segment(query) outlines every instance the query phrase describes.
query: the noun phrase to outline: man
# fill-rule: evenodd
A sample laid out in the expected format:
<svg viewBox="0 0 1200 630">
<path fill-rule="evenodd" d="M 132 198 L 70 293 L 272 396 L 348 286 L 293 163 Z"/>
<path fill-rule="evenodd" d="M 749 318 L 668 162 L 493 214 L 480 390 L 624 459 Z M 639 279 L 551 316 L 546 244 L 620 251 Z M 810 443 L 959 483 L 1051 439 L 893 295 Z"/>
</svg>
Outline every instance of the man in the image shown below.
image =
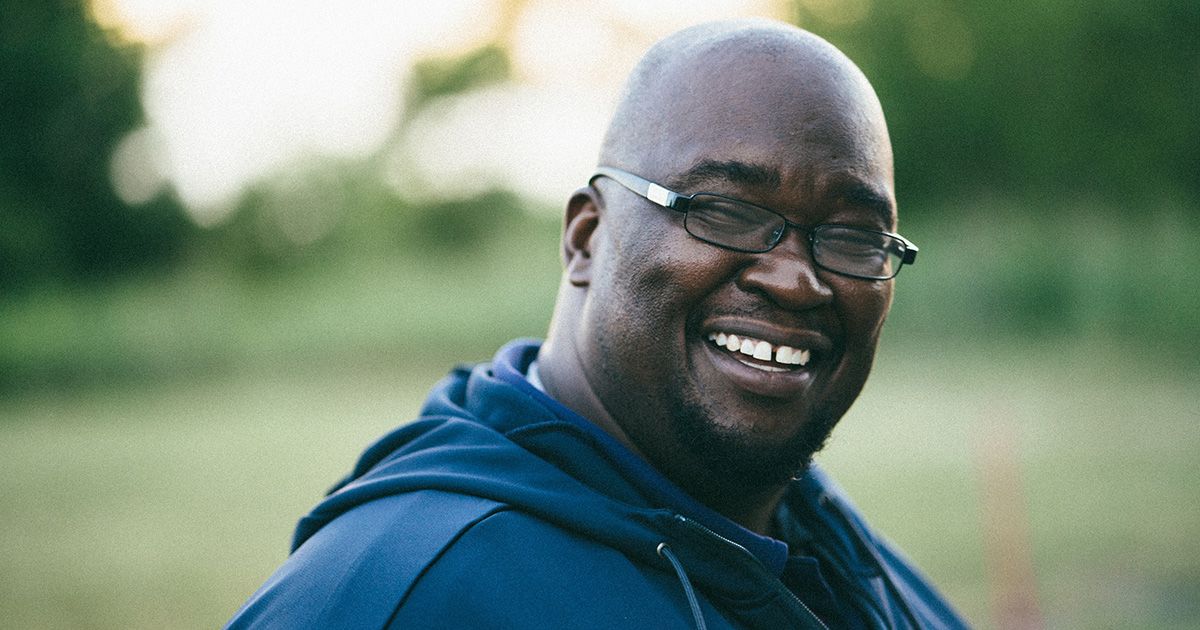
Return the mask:
<svg viewBox="0 0 1200 630">
<path fill-rule="evenodd" d="M 873 532 L 810 458 L 860 392 L 870 368 L 899 267 L 914 260 L 917 248 L 897 234 L 890 144 L 879 103 L 863 74 L 832 45 L 799 29 L 767 21 L 705 24 L 681 32 L 656 45 L 635 69 L 605 139 L 596 176 L 568 202 L 562 244 L 565 269 L 547 342 L 516 341 L 500 351 L 491 364 L 456 370 L 433 390 L 418 420 L 386 436 L 366 452 L 351 475 L 298 524 L 292 556 L 234 618 L 230 627 L 379 628 L 756 628 L 963 627 L 963 623 L 924 579 Z"/>
</svg>

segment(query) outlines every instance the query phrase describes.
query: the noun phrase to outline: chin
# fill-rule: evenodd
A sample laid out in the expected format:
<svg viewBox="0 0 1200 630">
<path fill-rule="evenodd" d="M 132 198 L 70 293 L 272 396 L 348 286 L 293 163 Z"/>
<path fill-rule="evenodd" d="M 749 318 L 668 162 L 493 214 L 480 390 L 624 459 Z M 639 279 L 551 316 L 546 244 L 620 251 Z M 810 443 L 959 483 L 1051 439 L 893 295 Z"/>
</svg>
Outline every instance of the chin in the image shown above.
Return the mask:
<svg viewBox="0 0 1200 630">
<path fill-rule="evenodd" d="M 722 487 L 726 491 L 750 492 L 760 489 L 765 490 L 782 485 L 801 474 L 810 466 L 813 455 L 823 447 L 837 421 L 837 416 L 832 413 L 816 413 L 805 422 L 790 436 L 756 434 L 752 429 L 742 431 L 721 425 L 715 421 L 714 411 L 699 405 L 682 405 L 677 407 L 672 423 L 678 442 L 684 446 L 695 460 L 704 478 L 701 483 L 708 488 Z"/>
</svg>

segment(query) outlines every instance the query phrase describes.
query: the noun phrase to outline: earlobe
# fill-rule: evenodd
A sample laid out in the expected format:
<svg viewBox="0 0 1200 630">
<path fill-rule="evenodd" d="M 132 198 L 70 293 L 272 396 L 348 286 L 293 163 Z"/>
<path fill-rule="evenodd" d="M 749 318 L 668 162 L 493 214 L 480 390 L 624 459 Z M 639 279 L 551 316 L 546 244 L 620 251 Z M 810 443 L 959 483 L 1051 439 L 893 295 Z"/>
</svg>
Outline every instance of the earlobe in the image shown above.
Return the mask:
<svg viewBox="0 0 1200 630">
<path fill-rule="evenodd" d="M 562 243 L 563 258 L 568 280 L 574 286 L 583 287 L 590 285 L 592 253 L 592 238 L 599 224 L 600 218 L 601 201 L 593 188 L 586 187 L 578 190 L 573 194 L 567 206 Z"/>
</svg>

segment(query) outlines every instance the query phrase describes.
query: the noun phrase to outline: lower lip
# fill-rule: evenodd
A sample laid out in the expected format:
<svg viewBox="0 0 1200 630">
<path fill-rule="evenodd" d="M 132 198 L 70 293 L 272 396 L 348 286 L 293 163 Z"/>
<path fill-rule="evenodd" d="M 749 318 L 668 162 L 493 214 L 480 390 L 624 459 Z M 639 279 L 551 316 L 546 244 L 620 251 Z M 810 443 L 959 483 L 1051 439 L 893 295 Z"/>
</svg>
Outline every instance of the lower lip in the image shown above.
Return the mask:
<svg viewBox="0 0 1200 630">
<path fill-rule="evenodd" d="M 737 387 L 757 395 L 773 398 L 785 399 L 797 397 L 810 385 L 813 378 L 812 372 L 804 368 L 779 372 L 770 372 L 761 370 L 743 363 L 730 353 L 720 349 L 710 343 L 702 343 L 715 368 Z"/>
</svg>

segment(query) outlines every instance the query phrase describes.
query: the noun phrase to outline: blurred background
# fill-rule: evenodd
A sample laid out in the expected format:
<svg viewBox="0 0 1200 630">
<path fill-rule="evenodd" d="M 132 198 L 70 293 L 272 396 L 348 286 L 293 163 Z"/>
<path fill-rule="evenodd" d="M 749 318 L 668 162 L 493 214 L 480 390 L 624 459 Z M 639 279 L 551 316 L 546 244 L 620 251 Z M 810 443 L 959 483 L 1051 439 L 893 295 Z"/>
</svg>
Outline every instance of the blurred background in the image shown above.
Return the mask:
<svg viewBox="0 0 1200 630">
<path fill-rule="evenodd" d="M 454 362 L 485 360 L 510 337 L 543 335 L 560 271 L 556 238 L 565 200 L 590 174 L 606 118 L 626 72 L 650 43 L 678 28 L 709 19 L 756 14 L 791 21 L 826 37 L 859 63 L 881 95 L 895 146 L 902 232 L 921 247 L 920 263 L 901 274 L 874 377 L 819 460 L 836 474 L 876 525 L 914 557 L 972 622 L 983 628 L 1200 628 L 1200 361 L 1200 116 L 1200 4 L 1190 0 L 972 3 L 950 0 L 712 0 L 675 3 L 630 0 L 254 1 L 190 0 L 0 1 L 0 588 L 0 625 L 16 628 L 209 628 L 221 625 L 286 556 L 292 527 L 374 437 L 413 417 L 424 393 Z"/>
</svg>

